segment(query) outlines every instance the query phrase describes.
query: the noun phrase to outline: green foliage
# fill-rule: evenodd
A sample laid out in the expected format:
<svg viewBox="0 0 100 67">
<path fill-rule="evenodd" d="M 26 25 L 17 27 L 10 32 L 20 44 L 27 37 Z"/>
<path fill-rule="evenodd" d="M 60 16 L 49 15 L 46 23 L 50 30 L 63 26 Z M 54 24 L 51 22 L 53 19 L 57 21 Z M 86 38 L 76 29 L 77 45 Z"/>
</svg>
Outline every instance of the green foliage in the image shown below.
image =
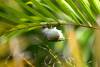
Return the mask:
<svg viewBox="0 0 100 67">
<path fill-rule="evenodd" d="M 91 50 L 89 42 L 91 38 L 91 37 L 94 33 L 94 31 L 93 27 L 97 25 L 96 21 L 96 17 L 99 13 L 100 15 L 100 1 L 98 0 L 15 0 L 13 3 L 9 0 L 12 4 L 17 4 L 16 6 L 10 5 L 8 5 L 6 1 L 1 0 L 0 3 L 0 43 L 5 40 L 6 42 L 9 41 L 10 38 L 15 37 L 21 35 L 23 35 L 23 33 L 28 33 L 31 35 L 32 35 L 32 33 L 35 38 L 34 34 L 37 34 L 36 37 L 40 40 L 37 40 L 38 44 L 36 45 L 33 44 L 35 43 L 30 43 L 32 44 L 31 46 L 33 47 L 28 46 L 27 49 L 29 49 L 30 52 L 36 54 L 36 56 L 35 56 L 37 60 L 36 63 L 36 67 L 41 67 L 44 63 L 43 64 L 45 58 L 48 61 L 48 59 L 52 61 L 50 66 L 47 64 L 48 65 L 47 67 L 52 67 L 52 65 L 56 65 L 55 66 L 60 63 L 56 63 L 58 62 L 65 63 L 66 59 L 67 58 L 61 59 L 63 58 L 59 55 L 61 54 L 62 56 L 62 51 L 63 53 L 65 49 L 68 49 L 63 47 L 66 46 L 65 41 L 59 42 L 50 42 L 45 39 L 46 38 L 42 39 L 43 34 L 41 32 L 42 26 L 47 25 L 52 25 L 56 26 L 60 24 L 63 25 L 69 24 L 73 24 L 76 28 L 76 35 L 79 42 L 82 48 L 82 50 L 85 62 L 87 64 L 90 57 Z M 84 25 L 87 27 L 91 27 L 92 29 L 87 28 L 83 28 L 79 27 L 80 26 L 84 26 Z M 63 30 L 64 29 L 60 26 L 57 27 Z M 61 45 L 59 46 L 63 48 L 60 48 L 55 45 Z M 71 65 L 67 63 L 65 64 L 68 65 L 71 67 Z M 44 57 L 50 57 L 47 59 Z M 26 34 L 25 37 L 28 37 Z M 78 25 L 78 27 L 76 26 L 77 25 Z M 35 31 L 38 30 L 40 31 Z M 30 32 L 33 31 L 35 32 Z M 32 38 L 27 38 L 30 39 Z M 61 67 L 60 64 L 59 66 Z M 32 40 L 31 42 L 33 42 Z M 59 52 L 60 50 L 60 54 Z"/>
</svg>

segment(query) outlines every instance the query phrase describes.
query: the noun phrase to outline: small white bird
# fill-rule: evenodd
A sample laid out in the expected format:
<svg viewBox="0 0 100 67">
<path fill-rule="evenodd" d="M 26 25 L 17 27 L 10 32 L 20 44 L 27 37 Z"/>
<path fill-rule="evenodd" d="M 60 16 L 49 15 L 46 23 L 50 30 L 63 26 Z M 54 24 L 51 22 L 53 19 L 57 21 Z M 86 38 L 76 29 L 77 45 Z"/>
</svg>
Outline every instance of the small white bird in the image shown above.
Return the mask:
<svg viewBox="0 0 100 67">
<path fill-rule="evenodd" d="M 42 30 L 43 34 L 47 37 L 48 40 L 64 40 L 64 37 L 61 30 L 56 29 L 56 27 L 51 28 L 49 29 L 50 28 L 45 28 Z"/>
</svg>

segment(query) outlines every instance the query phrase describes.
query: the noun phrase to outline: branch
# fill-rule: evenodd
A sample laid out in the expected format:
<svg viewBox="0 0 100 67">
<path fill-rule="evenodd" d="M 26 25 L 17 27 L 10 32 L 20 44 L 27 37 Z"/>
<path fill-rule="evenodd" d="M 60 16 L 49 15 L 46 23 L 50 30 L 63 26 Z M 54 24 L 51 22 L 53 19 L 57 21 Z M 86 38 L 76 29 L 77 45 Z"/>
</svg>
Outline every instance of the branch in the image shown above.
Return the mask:
<svg viewBox="0 0 100 67">
<path fill-rule="evenodd" d="M 51 22 L 47 22 L 33 23 L 28 23 L 20 24 L 16 26 L 15 27 L 10 29 L 11 30 L 6 31 L 5 34 L 15 31 L 20 30 L 27 29 L 25 30 L 32 30 L 37 28 L 41 28 L 46 25 L 49 26 L 49 25 L 54 26 L 61 26 L 59 25 L 63 26 L 66 25 L 79 26 L 93 29 L 96 29 L 100 30 L 98 26 L 97 27 L 95 26 L 89 25 L 77 24 L 69 22 L 69 23 L 65 21 L 63 21 L 57 22 L 53 21 Z M 2 35 L 4 35 L 3 33 Z M 31 28 L 32 28 L 33 29 L 31 29 Z"/>
</svg>

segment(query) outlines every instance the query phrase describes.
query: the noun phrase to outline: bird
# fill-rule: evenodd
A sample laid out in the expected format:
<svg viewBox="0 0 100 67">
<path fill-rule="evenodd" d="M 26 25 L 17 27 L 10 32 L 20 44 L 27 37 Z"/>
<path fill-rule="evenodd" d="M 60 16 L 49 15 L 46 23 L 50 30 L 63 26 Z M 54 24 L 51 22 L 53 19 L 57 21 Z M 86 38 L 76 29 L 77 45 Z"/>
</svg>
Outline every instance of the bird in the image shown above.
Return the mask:
<svg viewBox="0 0 100 67">
<path fill-rule="evenodd" d="M 52 40 L 61 41 L 65 39 L 63 34 L 61 30 L 59 30 L 55 27 L 49 28 L 47 27 L 42 30 L 42 31 L 44 35 L 45 35 L 48 40 Z"/>
</svg>

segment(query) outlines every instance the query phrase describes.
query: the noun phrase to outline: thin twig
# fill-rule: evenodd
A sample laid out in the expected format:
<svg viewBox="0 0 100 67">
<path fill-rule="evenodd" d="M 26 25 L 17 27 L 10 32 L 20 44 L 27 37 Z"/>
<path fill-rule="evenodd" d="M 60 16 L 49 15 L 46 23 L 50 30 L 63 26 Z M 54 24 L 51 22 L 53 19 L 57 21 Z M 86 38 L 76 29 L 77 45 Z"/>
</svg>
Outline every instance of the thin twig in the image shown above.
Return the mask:
<svg viewBox="0 0 100 67">
<path fill-rule="evenodd" d="M 32 67 L 36 67 L 34 65 L 25 58 L 23 58 L 24 61 Z"/>
</svg>

